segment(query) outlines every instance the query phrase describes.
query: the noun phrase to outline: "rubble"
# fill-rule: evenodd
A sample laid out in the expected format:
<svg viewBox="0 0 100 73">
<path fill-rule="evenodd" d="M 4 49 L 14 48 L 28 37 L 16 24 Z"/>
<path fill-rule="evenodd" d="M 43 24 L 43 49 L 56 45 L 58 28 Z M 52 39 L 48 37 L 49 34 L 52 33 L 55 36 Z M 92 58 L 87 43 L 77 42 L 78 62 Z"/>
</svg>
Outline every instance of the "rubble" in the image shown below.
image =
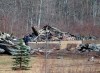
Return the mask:
<svg viewBox="0 0 100 73">
<path fill-rule="evenodd" d="M 10 37 L 10 35 L 6 33 L 0 32 L 0 40 L 3 39 L 9 39 Z"/>
<path fill-rule="evenodd" d="M 16 39 L 11 35 L 7 33 L 4 33 L 0 32 L 0 53 L 4 54 L 8 54 L 11 55 L 15 54 L 15 53 L 17 49 L 16 45 L 14 44 L 17 43 L 13 41 L 16 41 L 18 39 L 14 40 Z"/>
<path fill-rule="evenodd" d="M 11 55 L 13 55 L 17 49 L 17 48 L 14 44 L 13 42 L 13 44 L 8 42 L 7 40 L 4 40 L 0 41 L 0 48 L 5 51 L 3 53 Z M 10 42 L 11 42 L 11 41 L 10 40 Z"/>
<path fill-rule="evenodd" d="M 42 41 L 46 41 L 48 38 L 48 41 L 53 41 L 58 40 L 58 41 L 62 39 L 62 34 L 63 34 L 59 29 L 52 27 L 48 25 L 45 26 L 37 32 L 39 32 L 39 35 L 33 40 Z"/>
<path fill-rule="evenodd" d="M 94 62 L 94 58 L 95 59 L 93 56 L 89 58 L 88 61 L 90 61 Z"/>
<path fill-rule="evenodd" d="M 80 44 L 78 48 L 77 49 L 81 52 L 86 52 L 95 51 L 99 52 L 100 50 L 100 45 L 98 44 Z"/>
<path fill-rule="evenodd" d="M 53 41 L 58 41 L 59 42 L 59 41 L 72 41 L 72 42 L 79 41 L 83 42 L 85 39 L 87 43 L 87 40 L 91 41 L 91 40 L 93 41 L 93 40 L 96 40 L 97 38 L 93 36 L 88 35 L 90 36 L 74 35 L 68 32 L 62 32 L 62 31 L 54 27 L 52 27 L 48 25 L 44 26 L 42 29 L 39 30 L 37 30 L 34 27 L 32 27 L 33 33 L 32 34 L 30 34 L 27 36 L 27 42 L 26 42 L 26 45 L 29 45 L 27 44 L 28 42 L 46 42 L 46 41 L 53 42 Z M 93 44 L 81 44 L 78 48 L 75 46 L 80 45 L 78 43 L 75 43 L 75 44 L 71 43 L 68 45 L 68 43 L 67 44 L 68 46 L 67 46 L 67 48 L 63 48 L 63 49 L 66 49 L 67 51 L 73 51 L 74 49 L 77 49 L 78 51 L 80 51 L 80 52 L 87 52 L 87 51 L 90 52 L 90 51 L 99 51 L 99 49 L 97 48 L 97 46 L 95 47 L 96 44 L 94 45 Z M 34 45 L 33 47 L 36 49 L 40 48 L 40 50 L 37 51 L 40 52 L 42 51 L 43 52 L 43 49 L 41 49 L 41 47 L 39 47 L 39 45 L 38 45 L 38 48 L 35 47 Z M 36 50 L 33 50 L 34 53 L 35 51 L 37 52 Z M 43 46 L 42 47 L 44 47 L 46 44 Z M 59 48 L 61 50 L 61 47 Z M 34 43 L 32 45 L 33 45 Z M 50 48 L 50 47 L 49 47 Z M 52 49 L 53 49 L 53 48 Z"/>
<path fill-rule="evenodd" d="M 5 50 L 1 48 L 0 49 L 0 54 L 5 52 Z"/>
<path fill-rule="evenodd" d="M 67 51 L 71 51 L 75 49 L 73 48 L 77 48 L 79 50 L 77 51 L 83 52 L 96 51 L 100 51 L 100 45 L 98 44 L 83 44 L 79 45 L 78 42 L 80 42 L 80 43 L 84 40 L 96 40 L 97 38 L 93 36 L 88 36 L 74 35 L 68 32 L 63 32 L 60 30 L 54 27 L 52 27 L 48 25 L 45 26 L 41 29 L 40 30 L 36 30 L 36 27 L 35 29 L 33 25 L 32 30 L 33 32 L 32 33 L 24 36 L 23 39 L 25 43 L 25 45 L 27 45 L 29 50 L 30 50 L 30 53 L 39 52 L 45 52 L 46 44 L 47 41 L 51 42 L 54 41 L 61 42 L 59 41 L 71 41 L 71 42 L 68 46 L 68 42 L 67 42 L 67 46 L 65 45 L 63 46 L 68 48 L 63 48 L 63 49 L 67 49 Z M 14 55 L 17 50 L 17 48 L 15 44 L 19 43 L 18 42 L 18 39 L 7 33 L 4 33 L 0 32 L 0 53 L 4 53 Z M 32 50 L 30 49 L 33 49 L 28 46 L 28 42 L 45 42 L 45 44 L 42 44 L 40 47 L 39 45 L 33 46 L 34 50 Z M 55 44 L 55 46 L 50 46 L 50 44 L 47 46 L 52 49 L 50 49 L 46 52 L 52 52 L 58 49 L 61 49 L 60 45 L 59 47 L 60 44 Z M 78 44 L 79 46 L 78 48 L 76 47 Z M 71 43 L 73 42 L 76 44 Z M 51 44 L 54 45 L 54 43 Z M 76 41 L 77 43 L 74 42 Z"/>
<path fill-rule="evenodd" d="M 38 30 L 35 29 L 33 25 L 32 29 L 33 33 L 28 35 L 25 35 L 31 40 L 28 40 L 33 42 L 36 41 L 47 41 L 45 40 L 52 41 L 58 41 L 62 40 L 66 41 L 73 40 L 96 40 L 97 38 L 97 37 L 90 35 L 92 36 L 88 35 L 90 36 L 75 35 L 72 34 L 68 32 L 64 32 L 54 27 L 52 27 L 49 25 L 45 25 L 42 29 Z"/>
<path fill-rule="evenodd" d="M 12 55 L 16 54 L 16 53 L 18 50 L 18 45 L 17 45 L 19 41 L 19 39 L 15 37 L 14 36 L 7 33 L 0 33 L 1 34 L 0 37 L 0 54 L 5 54 Z M 27 45 L 27 50 L 31 51 L 30 50 L 30 47 L 28 46 Z"/>
</svg>

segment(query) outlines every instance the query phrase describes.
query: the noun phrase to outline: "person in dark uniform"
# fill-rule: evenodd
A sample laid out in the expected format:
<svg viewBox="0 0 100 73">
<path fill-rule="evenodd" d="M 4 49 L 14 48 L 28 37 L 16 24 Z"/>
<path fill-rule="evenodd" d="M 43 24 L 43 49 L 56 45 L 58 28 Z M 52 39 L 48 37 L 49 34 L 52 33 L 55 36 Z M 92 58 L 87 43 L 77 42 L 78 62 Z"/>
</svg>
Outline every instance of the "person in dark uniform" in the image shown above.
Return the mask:
<svg viewBox="0 0 100 73">
<path fill-rule="evenodd" d="M 23 39 L 25 43 L 25 45 L 28 45 L 29 40 L 30 42 L 30 38 L 27 34 L 26 37 L 25 35 Z"/>
</svg>

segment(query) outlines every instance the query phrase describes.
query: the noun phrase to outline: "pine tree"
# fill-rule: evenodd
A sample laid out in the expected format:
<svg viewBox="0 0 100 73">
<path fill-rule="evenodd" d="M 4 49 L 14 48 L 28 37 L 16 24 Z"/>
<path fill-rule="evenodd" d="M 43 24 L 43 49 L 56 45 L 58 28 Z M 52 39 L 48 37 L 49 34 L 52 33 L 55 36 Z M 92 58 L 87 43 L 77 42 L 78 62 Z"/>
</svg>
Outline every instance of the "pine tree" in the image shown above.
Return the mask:
<svg viewBox="0 0 100 73">
<path fill-rule="evenodd" d="M 26 70 L 30 68 L 29 65 L 30 57 L 29 50 L 28 50 L 26 45 L 23 44 L 23 40 L 20 40 L 18 46 L 18 51 L 17 49 L 16 53 L 13 58 L 14 60 L 13 64 L 13 68 L 11 69 L 16 70 Z"/>
</svg>

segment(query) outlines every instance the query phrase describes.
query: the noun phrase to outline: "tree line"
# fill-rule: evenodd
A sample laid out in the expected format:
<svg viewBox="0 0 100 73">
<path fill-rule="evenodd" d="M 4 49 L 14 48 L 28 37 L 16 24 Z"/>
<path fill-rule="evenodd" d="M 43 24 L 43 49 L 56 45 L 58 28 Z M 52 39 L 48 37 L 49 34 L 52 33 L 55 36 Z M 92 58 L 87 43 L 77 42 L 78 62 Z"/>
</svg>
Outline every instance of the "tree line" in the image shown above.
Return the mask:
<svg viewBox="0 0 100 73">
<path fill-rule="evenodd" d="M 54 26 L 62 30 L 63 31 L 72 32 L 70 33 L 76 34 L 89 35 L 87 34 L 98 36 L 100 36 L 100 35 L 98 35 L 100 32 L 100 28 L 99 30 L 100 24 L 100 0 L 0 0 L 0 31 L 10 33 L 12 33 L 17 36 L 22 37 L 23 37 L 23 35 L 27 34 L 31 32 L 32 32 L 31 29 L 32 26 L 37 26 L 41 28 L 44 25 L 49 25 Z"/>
</svg>

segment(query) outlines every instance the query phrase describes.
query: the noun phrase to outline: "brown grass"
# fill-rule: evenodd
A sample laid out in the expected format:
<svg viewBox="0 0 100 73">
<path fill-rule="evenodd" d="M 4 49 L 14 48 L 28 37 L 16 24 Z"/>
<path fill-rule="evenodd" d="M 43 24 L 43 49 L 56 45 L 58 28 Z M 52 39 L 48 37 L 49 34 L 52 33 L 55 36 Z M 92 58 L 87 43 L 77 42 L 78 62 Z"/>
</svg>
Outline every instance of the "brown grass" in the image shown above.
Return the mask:
<svg viewBox="0 0 100 73">
<path fill-rule="evenodd" d="M 0 73 L 100 73 L 100 59 L 95 59 L 95 61 L 93 62 L 88 61 L 88 58 L 77 58 L 79 57 L 75 58 L 65 57 L 60 57 L 60 59 L 54 58 L 56 59 L 46 59 L 38 57 L 31 57 L 30 67 L 31 66 L 33 67 L 29 70 L 24 71 L 26 70 L 21 71 L 14 71 L 10 68 L 12 68 L 12 60 L 11 58 L 13 57 L 9 56 L 0 56 Z"/>
</svg>

